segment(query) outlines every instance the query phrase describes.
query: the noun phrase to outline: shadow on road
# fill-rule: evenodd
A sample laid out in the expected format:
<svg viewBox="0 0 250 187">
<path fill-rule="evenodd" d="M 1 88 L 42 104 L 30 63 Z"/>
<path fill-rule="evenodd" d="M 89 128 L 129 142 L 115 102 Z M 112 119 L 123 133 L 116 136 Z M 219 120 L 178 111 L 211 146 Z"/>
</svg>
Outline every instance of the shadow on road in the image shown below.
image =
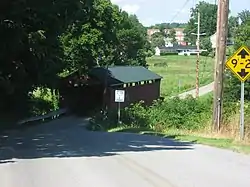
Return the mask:
<svg viewBox="0 0 250 187">
<path fill-rule="evenodd" d="M 22 131 L 11 132 L 1 135 L 0 140 L 0 144 L 2 141 L 2 145 L 0 149 L 0 164 L 5 163 L 14 158 L 21 159 L 29 159 L 55 157 L 91 157 L 95 156 L 99 157 L 116 155 L 125 152 L 136 152 L 164 150 L 170 151 L 171 150 L 187 150 L 192 149 L 192 143 L 188 142 L 180 142 L 165 138 L 156 136 L 125 133 L 89 132 L 83 127 L 83 123 L 87 123 L 78 119 L 70 118 L 63 118 L 42 125 L 29 128 Z"/>
</svg>

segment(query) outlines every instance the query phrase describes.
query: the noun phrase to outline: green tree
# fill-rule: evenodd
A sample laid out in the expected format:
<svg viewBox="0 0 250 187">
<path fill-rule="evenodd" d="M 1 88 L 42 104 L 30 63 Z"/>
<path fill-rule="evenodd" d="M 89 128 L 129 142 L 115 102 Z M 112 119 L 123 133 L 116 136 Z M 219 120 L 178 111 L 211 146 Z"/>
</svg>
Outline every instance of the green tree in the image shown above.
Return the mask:
<svg viewBox="0 0 250 187">
<path fill-rule="evenodd" d="M 65 62 L 67 62 L 67 68 L 70 71 L 79 70 L 85 73 L 89 69 L 97 65 L 97 60 L 100 56 L 102 60 L 100 61 L 101 65 L 107 63 L 110 53 L 112 46 L 117 39 L 116 36 L 116 27 L 119 22 L 119 11 L 118 7 L 111 4 L 110 1 L 104 0 L 93 0 L 93 6 L 87 9 L 82 8 L 74 22 L 70 25 L 66 31 L 61 37 L 61 41 L 64 48 Z"/>
<path fill-rule="evenodd" d="M 0 37 L 1 41 L 0 52 L 0 108 L 2 111 L 15 110 L 19 113 L 24 110 L 24 106 L 28 105 L 29 93 L 38 87 L 43 87 L 56 88 L 59 78 L 59 74 L 65 71 L 71 72 L 74 70 L 80 70 L 84 73 L 97 64 L 97 59 L 99 59 L 99 65 L 104 66 L 114 64 L 129 64 L 146 65 L 146 58 L 152 49 L 146 37 L 146 30 L 134 15 L 129 16 L 126 12 L 121 11 L 118 6 L 114 5 L 108 0 L 62 0 L 58 1 L 44 0 L 22 1 L 24 0 L 2 0 L 0 3 Z"/>
<path fill-rule="evenodd" d="M 237 28 L 239 27 L 239 18 L 237 17 L 231 16 L 229 17 L 228 26 L 228 38 L 232 38 L 234 37 L 236 33 L 235 33 Z"/>
<path fill-rule="evenodd" d="M 16 112 L 25 111 L 19 108 L 24 106 L 28 97 L 28 93 L 38 86 L 54 86 L 57 79 L 57 75 L 64 67 L 64 62 L 62 61 L 63 53 L 58 37 L 65 29 L 78 12 L 78 6 L 84 6 L 88 7 L 91 6 L 91 2 L 85 1 L 84 3 L 80 4 L 78 0 L 49 1 L 50 0 L 38 1 L 39 0 L 32 1 L 12 0 L 14 1 L 2 0 L 0 4 L 1 9 L 0 14 L 0 37 L 1 41 L 0 52 L 0 92 L 1 106 L 4 111 L 8 111 L 16 110 Z"/>
<path fill-rule="evenodd" d="M 235 35 L 235 49 L 237 49 L 241 46 L 244 45 L 248 45 L 246 46 L 250 47 L 250 23 L 246 24 L 243 24 L 239 26 L 236 30 Z"/>
<path fill-rule="evenodd" d="M 187 24 L 185 23 L 179 23 L 173 22 L 171 23 L 164 23 L 156 24 L 152 26 L 148 27 L 148 29 L 157 29 L 161 30 L 162 28 L 166 29 L 181 28 L 185 28 Z"/>
<path fill-rule="evenodd" d="M 201 33 L 206 33 L 206 34 L 208 37 L 212 35 L 216 32 L 217 6 L 217 5 L 205 2 L 206 1 L 202 1 L 197 4 L 195 8 L 191 8 L 191 18 L 190 18 L 186 27 L 184 31 L 185 35 L 185 40 L 190 43 L 195 44 L 196 40 L 196 36 L 195 36 L 191 34 L 197 31 L 197 23 L 196 25 L 198 18 L 198 10 L 200 13 L 200 22 L 201 20 L 200 29 Z"/>
<path fill-rule="evenodd" d="M 248 24 L 250 21 L 250 11 L 248 10 L 244 10 L 238 14 L 238 16 L 240 19 L 243 25 L 244 24 Z"/>
<path fill-rule="evenodd" d="M 114 63 L 115 61 L 115 65 L 119 64 L 123 64 L 138 65 L 146 66 L 146 59 L 148 47 L 147 35 L 146 28 L 139 22 L 138 18 L 134 15 L 129 15 L 125 12 L 124 11 L 120 13 L 122 17 L 121 21 L 118 26 L 117 35 L 118 42 L 115 48 L 116 53 Z"/>
<path fill-rule="evenodd" d="M 206 38 L 202 38 L 201 41 L 201 49 L 206 50 L 208 50 L 203 52 L 202 51 L 202 55 L 207 56 L 210 54 L 211 54 L 212 50 L 212 44 L 210 38 L 211 37 L 204 37 Z"/>
<path fill-rule="evenodd" d="M 126 65 L 131 64 L 142 65 L 146 65 L 146 58 L 148 54 L 148 50 L 152 50 L 148 46 L 146 28 L 140 23 L 135 15 L 129 15 L 124 11 L 120 11 L 118 7 L 110 3 L 110 0 L 94 0 L 92 8 L 88 10 L 87 15 L 84 15 L 85 10 L 79 16 L 76 23 L 72 24 L 67 31 L 61 38 L 63 44 L 67 63 L 71 69 L 75 69 L 82 70 L 83 72 L 97 65 L 97 58 L 99 66 L 114 65 Z"/>
<path fill-rule="evenodd" d="M 96 65 L 98 59 L 101 66 L 116 64 L 129 64 L 146 65 L 146 57 L 152 49 L 146 38 L 146 30 L 134 15 L 130 16 L 125 12 L 121 11 L 117 6 L 112 4 L 109 0 L 70 0 L 52 1 L 48 0 L 40 1 L 36 0 L 32 1 L 13 0 L 13 1 L 4 0 L 0 2 L 0 34 L 1 39 L 0 54 L 0 108 L 5 111 L 15 109 L 20 113 L 23 109 L 24 105 L 28 103 L 29 93 L 38 87 L 46 87 L 53 88 L 57 85 L 58 75 L 64 71 L 72 72 L 74 70 L 80 70 L 85 73 L 90 68 Z"/>
<path fill-rule="evenodd" d="M 165 45 L 164 36 L 163 37 L 162 33 L 158 32 L 156 33 L 154 33 L 151 37 L 151 43 L 154 48 L 157 47 L 161 47 Z"/>
<path fill-rule="evenodd" d="M 171 29 L 169 32 L 168 38 L 170 38 L 172 43 L 173 43 L 173 44 L 177 42 L 176 37 L 176 33 L 175 29 Z"/>
</svg>

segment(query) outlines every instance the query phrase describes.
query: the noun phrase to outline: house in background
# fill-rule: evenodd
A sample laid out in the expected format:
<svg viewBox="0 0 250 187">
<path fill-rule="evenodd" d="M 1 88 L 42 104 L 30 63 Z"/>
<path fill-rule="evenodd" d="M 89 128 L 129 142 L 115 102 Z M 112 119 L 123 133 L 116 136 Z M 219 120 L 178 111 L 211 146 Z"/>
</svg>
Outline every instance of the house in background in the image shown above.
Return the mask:
<svg viewBox="0 0 250 187">
<path fill-rule="evenodd" d="M 160 47 L 156 47 L 155 50 L 155 56 L 160 56 L 161 55 L 161 51 Z"/>
<path fill-rule="evenodd" d="M 216 48 L 216 33 L 214 34 L 211 36 L 210 35 L 210 40 L 212 44 L 212 49 L 215 50 Z M 234 45 L 234 41 L 228 38 L 227 41 L 227 46 L 229 46 Z"/>
<path fill-rule="evenodd" d="M 173 45 L 171 41 L 173 40 L 169 38 L 164 38 L 166 48 L 167 47 L 173 47 Z"/>
<path fill-rule="evenodd" d="M 174 28 L 176 37 L 175 37 L 177 44 L 182 45 L 187 45 L 187 44 L 184 40 L 185 36 L 184 32 L 184 28 Z M 151 38 L 152 34 L 159 32 L 161 31 L 158 29 L 148 29 L 147 32 L 149 39 Z M 169 34 L 172 29 L 166 29 L 163 31 L 167 34 Z M 169 40 L 169 38 L 166 38 L 166 40 Z"/>
<path fill-rule="evenodd" d="M 184 28 L 174 28 L 174 29 L 176 33 L 176 40 L 179 45 L 186 45 L 186 42 L 183 40 L 185 39 Z"/>
<path fill-rule="evenodd" d="M 155 50 L 155 55 L 158 56 L 159 56 L 165 53 L 175 53 L 179 55 L 186 55 L 188 56 L 192 54 L 196 54 L 197 52 L 197 47 L 195 46 L 193 46 L 173 44 L 172 46 L 168 46 L 156 47 Z"/>
<path fill-rule="evenodd" d="M 147 32 L 148 39 L 151 39 L 151 36 L 155 33 L 160 32 L 160 30 L 158 29 L 148 29 Z"/>
<path fill-rule="evenodd" d="M 212 44 L 212 49 L 215 49 L 216 47 L 216 33 L 214 34 L 211 36 L 210 35 L 210 40 Z"/>
</svg>

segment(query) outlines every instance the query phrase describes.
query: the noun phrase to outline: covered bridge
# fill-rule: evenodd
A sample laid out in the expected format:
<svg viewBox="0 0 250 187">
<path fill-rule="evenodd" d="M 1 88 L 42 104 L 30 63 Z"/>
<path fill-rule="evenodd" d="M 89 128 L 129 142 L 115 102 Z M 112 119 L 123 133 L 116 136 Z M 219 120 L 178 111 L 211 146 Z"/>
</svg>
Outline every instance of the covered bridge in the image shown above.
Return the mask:
<svg viewBox="0 0 250 187">
<path fill-rule="evenodd" d="M 103 97 L 102 103 L 109 109 L 117 108 L 117 103 L 115 103 L 115 90 L 125 90 L 125 102 L 120 104 L 122 108 L 136 102 L 144 101 L 146 105 L 150 105 L 155 100 L 159 99 L 160 95 L 160 84 L 162 77 L 144 67 L 140 66 L 114 66 L 106 68 L 102 67 L 96 67 L 90 71 L 89 76 L 99 81 L 104 89 L 102 97 Z"/>
</svg>

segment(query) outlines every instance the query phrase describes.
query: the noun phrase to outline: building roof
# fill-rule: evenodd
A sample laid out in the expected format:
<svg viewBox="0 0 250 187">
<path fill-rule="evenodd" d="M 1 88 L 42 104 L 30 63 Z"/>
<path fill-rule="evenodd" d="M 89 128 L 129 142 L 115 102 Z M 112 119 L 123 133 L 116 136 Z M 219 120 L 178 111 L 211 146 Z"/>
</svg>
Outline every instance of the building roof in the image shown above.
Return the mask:
<svg viewBox="0 0 250 187">
<path fill-rule="evenodd" d="M 131 83 L 143 81 L 156 80 L 161 79 L 162 77 L 144 67 L 140 66 L 112 66 L 114 67 L 110 67 L 107 69 L 103 67 L 99 67 L 95 68 L 90 71 L 90 76 L 93 76 L 97 78 L 104 84 L 106 79 L 108 85 L 111 86 L 118 85 L 126 83 Z"/>
<path fill-rule="evenodd" d="M 168 47 L 164 46 L 163 47 L 159 47 L 160 50 L 164 51 L 167 50 L 165 51 L 170 50 L 186 50 L 190 49 L 188 50 L 197 49 L 197 47 L 196 46 L 184 45 L 178 45 L 174 44 L 172 47 Z"/>
</svg>

